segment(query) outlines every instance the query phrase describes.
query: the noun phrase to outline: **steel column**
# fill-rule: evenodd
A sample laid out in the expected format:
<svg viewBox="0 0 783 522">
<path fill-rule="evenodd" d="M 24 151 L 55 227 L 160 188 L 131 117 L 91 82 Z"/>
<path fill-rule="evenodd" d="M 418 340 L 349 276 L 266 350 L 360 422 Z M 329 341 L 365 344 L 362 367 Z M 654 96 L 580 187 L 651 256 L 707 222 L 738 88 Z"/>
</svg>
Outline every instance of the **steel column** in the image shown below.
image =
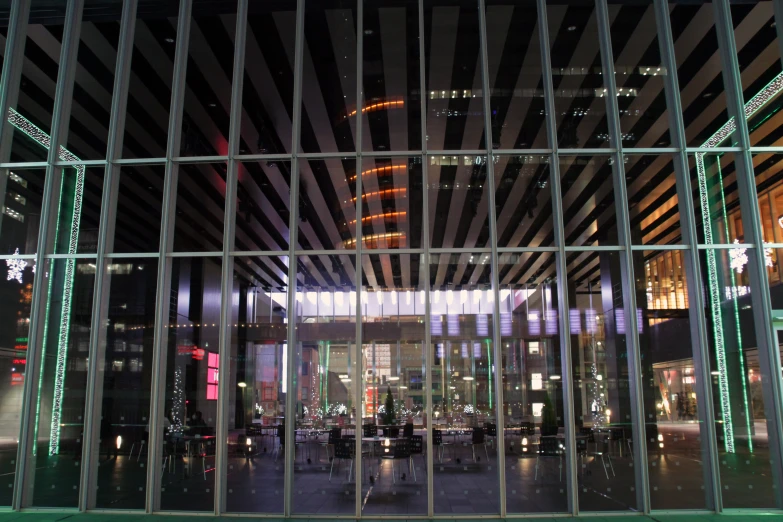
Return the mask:
<svg viewBox="0 0 783 522">
<path fill-rule="evenodd" d="M 168 127 L 167 150 L 161 218 L 161 233 L 158 256 L 158 272 L 154 334 L 153 357 L 152 396 L 150 413 L 148 451 L 148 480 L 146 510 L 148 513 L 160 510 L 162 476 L 155 471 L 162 460 L 163 435 L 162 430 L 162 418 L 165 414 L 166 382 L 168 363 L 168 342 L 170 334 L 170 323 L 171 277 L 174 259 L 166 255 L 173 247 L 179 165 L 170 160 L 180 152 L 181 129 L 192 6 L 192 0 L 181 0 L 179 8 L 171 99 Z"/>
<path fill-rule="evenodd" d="M 110 287 L 111 280 L 107 268 L 109 261 L 106 256 L 113 248 L 120 173 L 120 167 L 107 163 L 104 174 L 96 258 L 96 279 L 93 298 L 93 312 L 90 335 L 90 351 L 87 392 L 85 420 L 85 441 L 82 459 L 86 464 L 82 472 L 80 503 L 83 509 L 94 509 L 96 505 L 96 492 L 98 485 L 99 448 L 92 449 L 95 442 L 100 440 L 100 422 L 102 414 L 103 386 L 103 372 L 105 356 Z M 107 149 L 107 157 L 109 161 L 119 157 L 122 146 L 130 68 L 137 4 L 137 0 L 128 0 L 123 5 L 112 101 Z"/>
<path fill-rule="evenodd" d="M 549 31 L 546 0 L 537 0 L 538 21 L 545 105 L 547 140 L 553 152 L 549 156 L 549 162 L 554 238 L 554 242 L 558 249 L 555 254 L 561 358 L 561 371 L 563 388 L 566 464 L 566 476 L 568 511 L 575 516 L 579 514 L 577 470 L 576 460 L 575 423 L 571 343 L 568 294 L 568 282 L 560 176 L 555 105 L 550 52 Z"/>
<path fill-rule="evenodd" d="M 246 33 L 248 6 L 248 0 L 238 0 L 234 41 L 235 45 L 229 125 L 228 157 L 225 198 L 222 259 L 221 272 L 221 300 L 219 342 L 218 393 L 216 432 L 215 481 L 215 495 L 214 510 L 216 517 L 226 511 L 226 495 L 228 448 L 228 432 L 229 424 L 228 415 L 231 386 L 231 368 L 233 297 L 233 259 L 230 254 L 234 249 L 236 214 L 236 202 L 239 162 L 235 157 L 238 153 L 240 140 Z M 235 381 L 239 383 L 239 376 L 235 374 Z"/>
<path fill-rule="evenodd" d="M 704 316 L 705 304 L 701 286 L 701 267 L 698 256 L 698 238 L 692 189 L 686 149 L 687 143 L 685 133 L 676 62 L 669 15 L 669 4 L 664 0 L 654 0 L 659 45 L 663 64 L 667 71 L 665 78 L 665 92 L 668 110 L 671 142 L 678 150 L 673 159 L 683 243 L 690 249 L 683 252 L 689 303 L 689 321 L 698 399 L 702 405 L 699 412 L 702 463 L 706 508 L 720 512 L 721 508 L 720 477 L 718 467 L 717 443 L 711 385 L 709 343 Z"/>
</svg>

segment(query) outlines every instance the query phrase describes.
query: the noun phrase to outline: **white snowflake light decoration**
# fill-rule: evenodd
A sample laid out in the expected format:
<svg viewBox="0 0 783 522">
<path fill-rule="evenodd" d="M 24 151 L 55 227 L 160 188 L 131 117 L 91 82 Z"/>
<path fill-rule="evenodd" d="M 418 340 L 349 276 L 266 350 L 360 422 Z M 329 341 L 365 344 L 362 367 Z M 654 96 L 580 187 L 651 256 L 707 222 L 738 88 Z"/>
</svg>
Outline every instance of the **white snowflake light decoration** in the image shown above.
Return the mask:
<svg viewBox="0 0 783 522">
<path fill-rule="evenodd" d="M 747 248 L 740 248 L 736 249 L 729 250 L 730 263 L 730 267 L 740 274 L 744 272 L 744 266 L 748 263 Z M 765 267 L 773 267 L 772 248 L 768 247 L 764 247 Z M 732 244 L 740 244 L 736 238 Z"/>
<path fill-rule="evenodd" d="M 729 250 L 730 264 L 730 268 L 736 270 L 736 272 L 741 274 L 744 270 L 744 266 L 748 263 L 747 248 L 740 248 L 736 249 Z M 739 242 L 736 238 L 733 243 L 735 244 L 739 244 Z"/>
<path fill-rule="evenodd" d="M 28 263 L 22 259 L 16 259 L 12 258 L 6 260 L 7 267 L 8 267 L 7 278 L 8 281 L 16 280 L 20 285 L 22 282 L 22 274 Z M 14 255 L 19 255 L 19 249 L 17 248 L 14 253 Z"/>
</svg>

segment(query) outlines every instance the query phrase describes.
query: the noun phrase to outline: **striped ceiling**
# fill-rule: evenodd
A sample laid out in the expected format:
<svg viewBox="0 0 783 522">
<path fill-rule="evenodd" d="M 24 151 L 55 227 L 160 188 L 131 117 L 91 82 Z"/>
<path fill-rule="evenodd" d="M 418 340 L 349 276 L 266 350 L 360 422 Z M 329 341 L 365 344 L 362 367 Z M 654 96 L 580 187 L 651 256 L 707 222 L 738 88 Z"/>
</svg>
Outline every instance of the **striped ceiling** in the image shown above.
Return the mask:
<svg viewBox="0 0 783 522">
<path fill-rule="evenodd" d="M 426 87 L 419 86 L 418 6 L 414 0 L 365 0 L 364 10 L 362 149 L 375 152 L 421 150 L 421 117 L 425 118 L 429 151 L 472 151 L 486 147 L 479 56 L 478 14 L 475 1 L 425 0 L 424 19 Z M 302 249 L 343 249 L 354 245 L 357 162 L 352 156 L 356 134 L 356 9 L 353 1 L 329 0 L 310 3 L 305 18 L 301 148 L 306 153 L 347 153 L 346 157 L 301 160 L 299 243 Z M 422 247 L 424 221 L 428 221 L 433 248 L 488 248 L 489 233 L 486 157 L 474 152 L 439 154 L 427 159 L 364 157 L 361 168 L 365 204 L 362 224 L 367 247 Z M 537 14 L 529 1 L 487 0 L 489 75 L 493 148 L 502 149 L 547 147 Z M 240 152 L 247 153 L 291 154 L 295 12 L 293 0 L 250 2 L 243 85 Z M 561 148 L 606 148 L 608 133 L 595 10 L 590 2 L 548 3 L 558 143 Z M 236 6 L 232 1 L 196 1 L 193 8 L 180 155 L 187 156 L 223 155 L 227 152 Z M 653 7 L 643 2 L 612 2 L 609 12 L 624 148 L 670 146 L 668 118 Z M 136 22 L 123 150 L 124 158 L 163 158 L 165 153 L 177 28 L 177 2 L 142 1 Z M 87 1 L 80 39 L 68 148 L 81 159 L 102 159 L 105 155 L 119 31 L 119 1 Z M 690 2 L 669 4 L 688 146 L 698 146 L 728 120 L 712 6 Z M 503 247 L 553 246 L 553 228 L 548 162 L 533 154 L 495 157 L 498 244 Z M 560 158 L 566 242 L 570 245 L 617 245 L 616 211 L 609 158 L 585 153 Z M 240 167 L 236 250 L 287 251 L 291 161 L 251 161 Z M 671 155 L 627 154 L 625 164 L 633 239 L 638 244 L 677 244 L 681 239 Z M 221 251 L 226 170 L 223 163 L 183 165 L 179 173 L 175 241 L 176 251 Z M 34 2 L 17 110 L 47 132 L 50 127 L 62 34 L 62 2 Z M 122 168 L 115 251 L 150 252 L 158 249 L 164 167 L 135 165 Z M 731 4 L 746 101 L 781 71 L 771 2 Z M 372 287 L 424 288 L 420 255 L 364 255 L 364 283 Z M 434 288 L 489 284 L 489 268 L 485 254 L 433 255 L 429 279 Z M 354 275 L 353 261 L 346 255 L 312 255 L 299 261 L 302 284 L 324 287 L 348 286 Z M 499 277 L 502 285 L 534 284 L 554 276 L 554 255 L 529 253 L 501 257 Z M 237 274 L 265 287 L 286 285 L 286 259 L 249 257 L 240 261 Z M 88 168 L 82 237 L 94 237 L 100 209 L 103 169 Z M 774 108 L 751 120 L 753 145 L 779 145 L 783 137 L 783 126 Z M 569 278 L 579 284 L 599 279 L 597 252 L 572 252 L 567 259 Z M 781 178 L 779 157 L 760 155 L 753 160 L 760 189 L 776 184 Z M 14 161 L 45 161 L 44 150 L 17 132 L 11 153 Z M 722 157 L 727 205 L 737 206 L 732 156 Z M 40 200 L 42 177 L 28 187 L 27 198 Z M 427 172 L 429 217 L 424 215 L 422 172 Z M 420 112 L 422 92 L 426 100 L 426 115 Z"/>
</svg>

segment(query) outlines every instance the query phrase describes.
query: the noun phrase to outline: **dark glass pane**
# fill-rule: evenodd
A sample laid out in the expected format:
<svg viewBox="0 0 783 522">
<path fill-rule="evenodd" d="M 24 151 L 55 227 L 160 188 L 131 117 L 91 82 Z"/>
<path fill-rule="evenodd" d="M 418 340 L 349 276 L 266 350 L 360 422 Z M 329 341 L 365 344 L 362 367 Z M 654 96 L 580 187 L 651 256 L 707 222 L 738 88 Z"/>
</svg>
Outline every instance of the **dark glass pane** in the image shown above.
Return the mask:
<svg viewBox="0 0 783 522">
<path fill-rule="evenodd" d="M 420 81 L 418 2 L 411 0 L 390 3 L 383 0 L 373 0 L 364 3 L 363 70 L 364 98 L 362 123 L 364 127 L 362 150 L 387 151 L 416 150 L 421 148 L 421 90 Z"/>
<path fill-rule="evenodd" d="M 473 150 L 485 147 L 483 97 L 480 62 L 479 20 L 478 5 L 474 2 L 466 0 L 425 0 L 424 5 L 425 50 L 427 108 L 427 149 L 432 150 Z"/>
<path fill-rule="evenodd" d="M 284 257 L 254 257 L 235 257 L 233 285 L 232 327 L 229 379 L 229 416 L 226 436 L 228 443 L 227 476 L 221 478 L 227 485 L 227 510 L 231 512 L 283 514 L 285 469 L 281 443 L 277 431 L 285 410 L 285 373 L 287 369 L 287 277 L 288 259 Z"/>
<path fill-rule="evenodd" d="M 88 361 L 95 278 L 95 265 L 93 260 L 56 259 L 49 260 L 44 268 L 47 280 L 43 288 L 48 288 L 45 327 L 38 330 L 43 333 L 41 378 L 35 390 L 36 401 L 33 430 L 33 454 L 28 465 L 32 472 L 27 477 L 27 486 L 33 488 L 33 505 L 40 507 L 78 507 L 79 497 L 82 448 L 84 432 Z"/>
</svg>

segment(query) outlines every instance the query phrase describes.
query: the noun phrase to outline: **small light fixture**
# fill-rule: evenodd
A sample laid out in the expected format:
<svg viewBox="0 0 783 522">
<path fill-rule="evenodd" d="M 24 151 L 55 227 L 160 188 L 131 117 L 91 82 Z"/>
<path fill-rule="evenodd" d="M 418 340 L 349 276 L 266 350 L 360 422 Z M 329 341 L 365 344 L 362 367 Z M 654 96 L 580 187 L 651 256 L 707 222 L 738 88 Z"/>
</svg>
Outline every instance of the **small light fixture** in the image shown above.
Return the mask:
<svg viewBox="0 0 783 522">
<path fill-rule="evenodd" d="M 399 381 L 400 377 L 398 376 L 389 376 L 388 379 L 390 381 Z"/>
<path fill-rule="evenodd" d="M 244 388 L 248 385 L 244 382 L 240 382 L 236 384 L 239 386 L 237 387 Z"/>
<path fill-rule="evenodd" d="M 118 435 L 116 439 L 116 446 L 118 450 L 121 448 L 122 440 L 122 436 Z"/>
<path fill-rule="evenodd" d="M 475 379 L 471 376 L 465 376 L 464 375 L 463 380 L 468 381 L 472 381 Z"/>
<path fill-rule="evenodd" d="M 550 375 L 550 380 L 560 380 L 561 378 L 561 376 L 559 375 L 552 375 L 551 377 Z"/>
</svg>

